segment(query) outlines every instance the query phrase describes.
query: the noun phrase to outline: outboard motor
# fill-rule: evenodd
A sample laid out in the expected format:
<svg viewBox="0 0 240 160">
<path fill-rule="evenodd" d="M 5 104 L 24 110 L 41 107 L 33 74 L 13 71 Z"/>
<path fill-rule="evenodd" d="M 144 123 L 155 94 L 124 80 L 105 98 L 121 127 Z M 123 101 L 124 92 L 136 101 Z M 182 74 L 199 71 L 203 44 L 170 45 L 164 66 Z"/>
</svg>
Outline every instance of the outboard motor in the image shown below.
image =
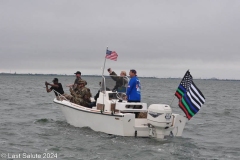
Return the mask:
<svg viewBox="0 0 240 160">
<path fill-rule="evenodd" d="M 171 127 L 172 123 L 172 110 L 170 106 L 165 104 L 153 104 L 149 106 L 148 110 L 147 121 L 149 128 L 149 136 L 161 139 L 163 139 L 167 131 L 169 132 L 169 128 Z"/>
</svg>

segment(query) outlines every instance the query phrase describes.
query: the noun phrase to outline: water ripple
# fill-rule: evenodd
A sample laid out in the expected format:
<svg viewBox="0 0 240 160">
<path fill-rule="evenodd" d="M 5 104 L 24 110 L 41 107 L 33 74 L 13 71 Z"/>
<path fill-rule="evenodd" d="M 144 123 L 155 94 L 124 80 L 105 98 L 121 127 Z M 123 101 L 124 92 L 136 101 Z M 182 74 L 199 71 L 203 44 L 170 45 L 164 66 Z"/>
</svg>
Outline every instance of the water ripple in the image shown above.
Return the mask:
<svg viewBox="0 0 240 160">
<path fill-rule="evenodd" d="M 203 160 L 207 159 L 226 160 L 238 160 L 240 156 L 239 149 L 240 140 L 239 137 L 239 125 L 240 121 L 239 116 L 239 81 L 196 80 L 195 84 L 200 88 L 206 98 L 206 102 L 202 107 L 198 114 L 188 121 L 182 137 L 168 137 L 164 140 L 160 141 L 155 139 L 149 138 L 122 137 L 93 131 L 91 128 L 86 127 L 80 128 L 69 125 L 57 105 L 52 102 L 54 95 L 53 93 L 47 93 L 43 87 L 46 80 L 49 81 L 55 78 L 50 76 L 0 76 L 1 83 L 0 86 L 1 90 L 0 95 L 1 105 L 0 110 L 1 114 L 0 119 L 0 151 L 4 153 L 10 151 L 13 153 L 34 153 L 53 152 L 58 153 L 59 159 L 104 159 L 109 160 L 116 159 L 123 160 L 128 159 L 135 160 L 140 159 L 187 160 Z M 165 103 L 170 104 L 174 96 L 173 96 L 180 81 L 173 79 L 141 79 L 143 100 L 148 104 L 157 103 Z M 58 76 L 63 85 L 72 83 L 75 77 L 62 76 Z M 99 77 L 83 77 L 88 81 L 88 85 L 93 86 L 98 83 Z M 183 114 L 181 110 L 178 106 L 178 100 L 175 98 L 172 104 L 173 112 Z M 93 89 L 93 94 L 97 93 L 97 89 Z M 64 88 L 65 92 L 69 93 L 68 89 Z M 10 84 L 18 84 L 14 86 Z"/>
</svg>

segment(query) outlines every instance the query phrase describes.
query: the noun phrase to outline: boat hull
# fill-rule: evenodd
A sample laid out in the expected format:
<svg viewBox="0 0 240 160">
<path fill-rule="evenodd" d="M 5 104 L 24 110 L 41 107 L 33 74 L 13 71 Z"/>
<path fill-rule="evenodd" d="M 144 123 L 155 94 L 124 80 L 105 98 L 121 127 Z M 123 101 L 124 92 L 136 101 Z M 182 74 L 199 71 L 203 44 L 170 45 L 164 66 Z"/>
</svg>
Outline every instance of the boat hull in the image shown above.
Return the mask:
<svg viewBox="0 0 240 160">
<path fill-rule="evenodd" d="M 121 136 L 149 137 L 159 138 L 157 139 L 162 139 L 166 136 L 182 136 L 183 130 L 185 126 L 186 121 L 188 120 L 184 117 L 178 114 L 172 114 L 173 118 L 168 127 L 164 127 L 156 125 L 157 126 L 152 125 L 147 118 L 135 118 L 135 113 L 115 113 L 107 111 L 103 112 L 95 108 L 93 109 L 81 106 L 70 102 L 65 100 L 59 101 L 61 100 L 54 99 L 54 103 L 59 104 L 60 108 L 68 123 L 76 127 L 89 127 L 95 131 Z M 162 122 L 158 123 L 162 125 Z"/>
<path fill-rule="evenodd" d="M 130 113 L 124 114 L 114 114 L 114 115 L 109 112 L 107 113 L 101 113 L 101 111 L 94 110 L 87 108 L 71 103 L 67 101 L 59 101 L 55 99 L 54 101 L 55 103 L 60 104 L 60 108 L 66 119 L 68 123 L 76 127 L 89 127 L 95 131 L 103 132 L 108 134 L 112 134 L 122 136 L 136 136 L 135 118 L 135 114 Z M 148 127 L 146 126 L 142 126 L 137 136 L 149 137 L 148 136 Z M 145 123 L 148 121 L 144 120 L 136 120 L 136 121 Z"/>
</svg>

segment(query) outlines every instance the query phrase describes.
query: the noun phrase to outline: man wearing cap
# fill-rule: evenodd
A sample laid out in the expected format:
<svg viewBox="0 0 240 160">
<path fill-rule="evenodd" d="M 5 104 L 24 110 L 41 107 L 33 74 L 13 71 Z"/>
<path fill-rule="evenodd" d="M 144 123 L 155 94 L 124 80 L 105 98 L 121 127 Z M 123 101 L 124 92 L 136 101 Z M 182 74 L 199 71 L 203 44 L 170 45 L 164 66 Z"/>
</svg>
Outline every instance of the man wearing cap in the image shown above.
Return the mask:
<svg viewBox="0 0 240 160">
<path fill-rule="evenodd" d="M 46 87 L 46 91 L 48 92 L 52 92 L 50 91 L 54 90 L 54 92 L 58 100 L 62 100 L 62 98 L 60 98 L 59 94 L 60 94 L 68 99 L 72 98 L 71 97 L 70 95 L 64 94 L 63 88 L 61 83 L 58 83 L 58 78 L 54 78 L 52 82 L 53 82 L 53 84 L 47 83 L 49 82 L 45 82 Z M 48 85 L 52 87 L 50 88 L 49 90 Z"/>
<path fill-rule="evenodd" d="M 131 79 L 130 80 L 128 84 L 127 93 L 127 98 L 128 102 L 140 102 L 141 100 L 141 86 L 140 81 L 137 76 L 136 73 L 137 73 L 136 70 L 132 69 L 131 71 L 130 69 L 129 75 Z"/>
<path fill-rule="evenodd" d="M 75 78 L 74 84 L 68 85 L 66 86 L 69 87 L 73 87 L 73 89 L 77 88 L 78 81 L 82 80 L 81 79 L 81 72 L 80 71 L 76 71 L 78 72 L 74 73 L 76 76 L 76 80 Z"/>
<path fill-rule="evenodd" d="M 87 103 L 91 103 L 87 100 L 90 100 L 89 93 L 87 88 L 85 88 L 86 81 L 82 80 L 81 80 L 79 81 L 78 82 L 77 87 L 74 89 L 70 88 L 71 95 L 73 96 L 73 100 L 72 102 L 83 106 L 88 107 L 89 104 Z"/>
</svg>

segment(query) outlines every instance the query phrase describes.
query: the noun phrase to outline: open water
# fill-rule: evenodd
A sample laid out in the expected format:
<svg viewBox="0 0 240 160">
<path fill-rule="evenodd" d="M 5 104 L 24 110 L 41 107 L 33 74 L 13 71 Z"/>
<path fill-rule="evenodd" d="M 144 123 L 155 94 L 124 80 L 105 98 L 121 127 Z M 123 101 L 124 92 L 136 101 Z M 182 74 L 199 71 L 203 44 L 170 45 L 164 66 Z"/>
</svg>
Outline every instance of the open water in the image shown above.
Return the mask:
<svg viewBox="0 0 240 160">
<path fill-rule="evenodd" d="M 182 137 L 167 138 L 166 140 L 160 141 L 149 138 L 143 138 L 125 137 L 110 135 L 94 131 L 87 127 L 81 128 L 77 128 L 70 125 L 66 122 L 65 118 L 57 105 L 53 103 L 54 93 L 46 93 L 44 86 L 45 81 L 51 82 L 54 77 L 50 76 L 30 76 L 8 75 L 0 75 L 0 155 L 0 159 L 45 159 L 50 156 L 50 159 L 77 159 L 90 160 L 101 159 L 111 160 L 115 159 L 152 160 L 160 159 L 167 160 L 201 160 L 205 159 L 224 160 L 240 160 L 240 121 L 239 117 L 240 113 L 239 100 L 240 94 L 240 81 L 199 80 L 194 80 L 195 83 L 205 96 L 206 102 L 198 113 L 187 123 Z M 180 79 L 159 79 L 141 78 L 142 90 L 142 100 L 149 104 L 156 103 L 165 103 L 170 104 L 174 96 L 175 91 L 180 83 Z M 91 90 L 93 95 L 97 94 L 99 77 L 82 77 L 88 81 L 88 86 Z M 74 83 L 74 76 L 57 76 L 63 85 Z M 176 97 L 172 104 L 173 112 L 184 114 L 178 106 Z M 65 92 L 69 93 L 68 88 L 64 87 Z"/>
</svg>

